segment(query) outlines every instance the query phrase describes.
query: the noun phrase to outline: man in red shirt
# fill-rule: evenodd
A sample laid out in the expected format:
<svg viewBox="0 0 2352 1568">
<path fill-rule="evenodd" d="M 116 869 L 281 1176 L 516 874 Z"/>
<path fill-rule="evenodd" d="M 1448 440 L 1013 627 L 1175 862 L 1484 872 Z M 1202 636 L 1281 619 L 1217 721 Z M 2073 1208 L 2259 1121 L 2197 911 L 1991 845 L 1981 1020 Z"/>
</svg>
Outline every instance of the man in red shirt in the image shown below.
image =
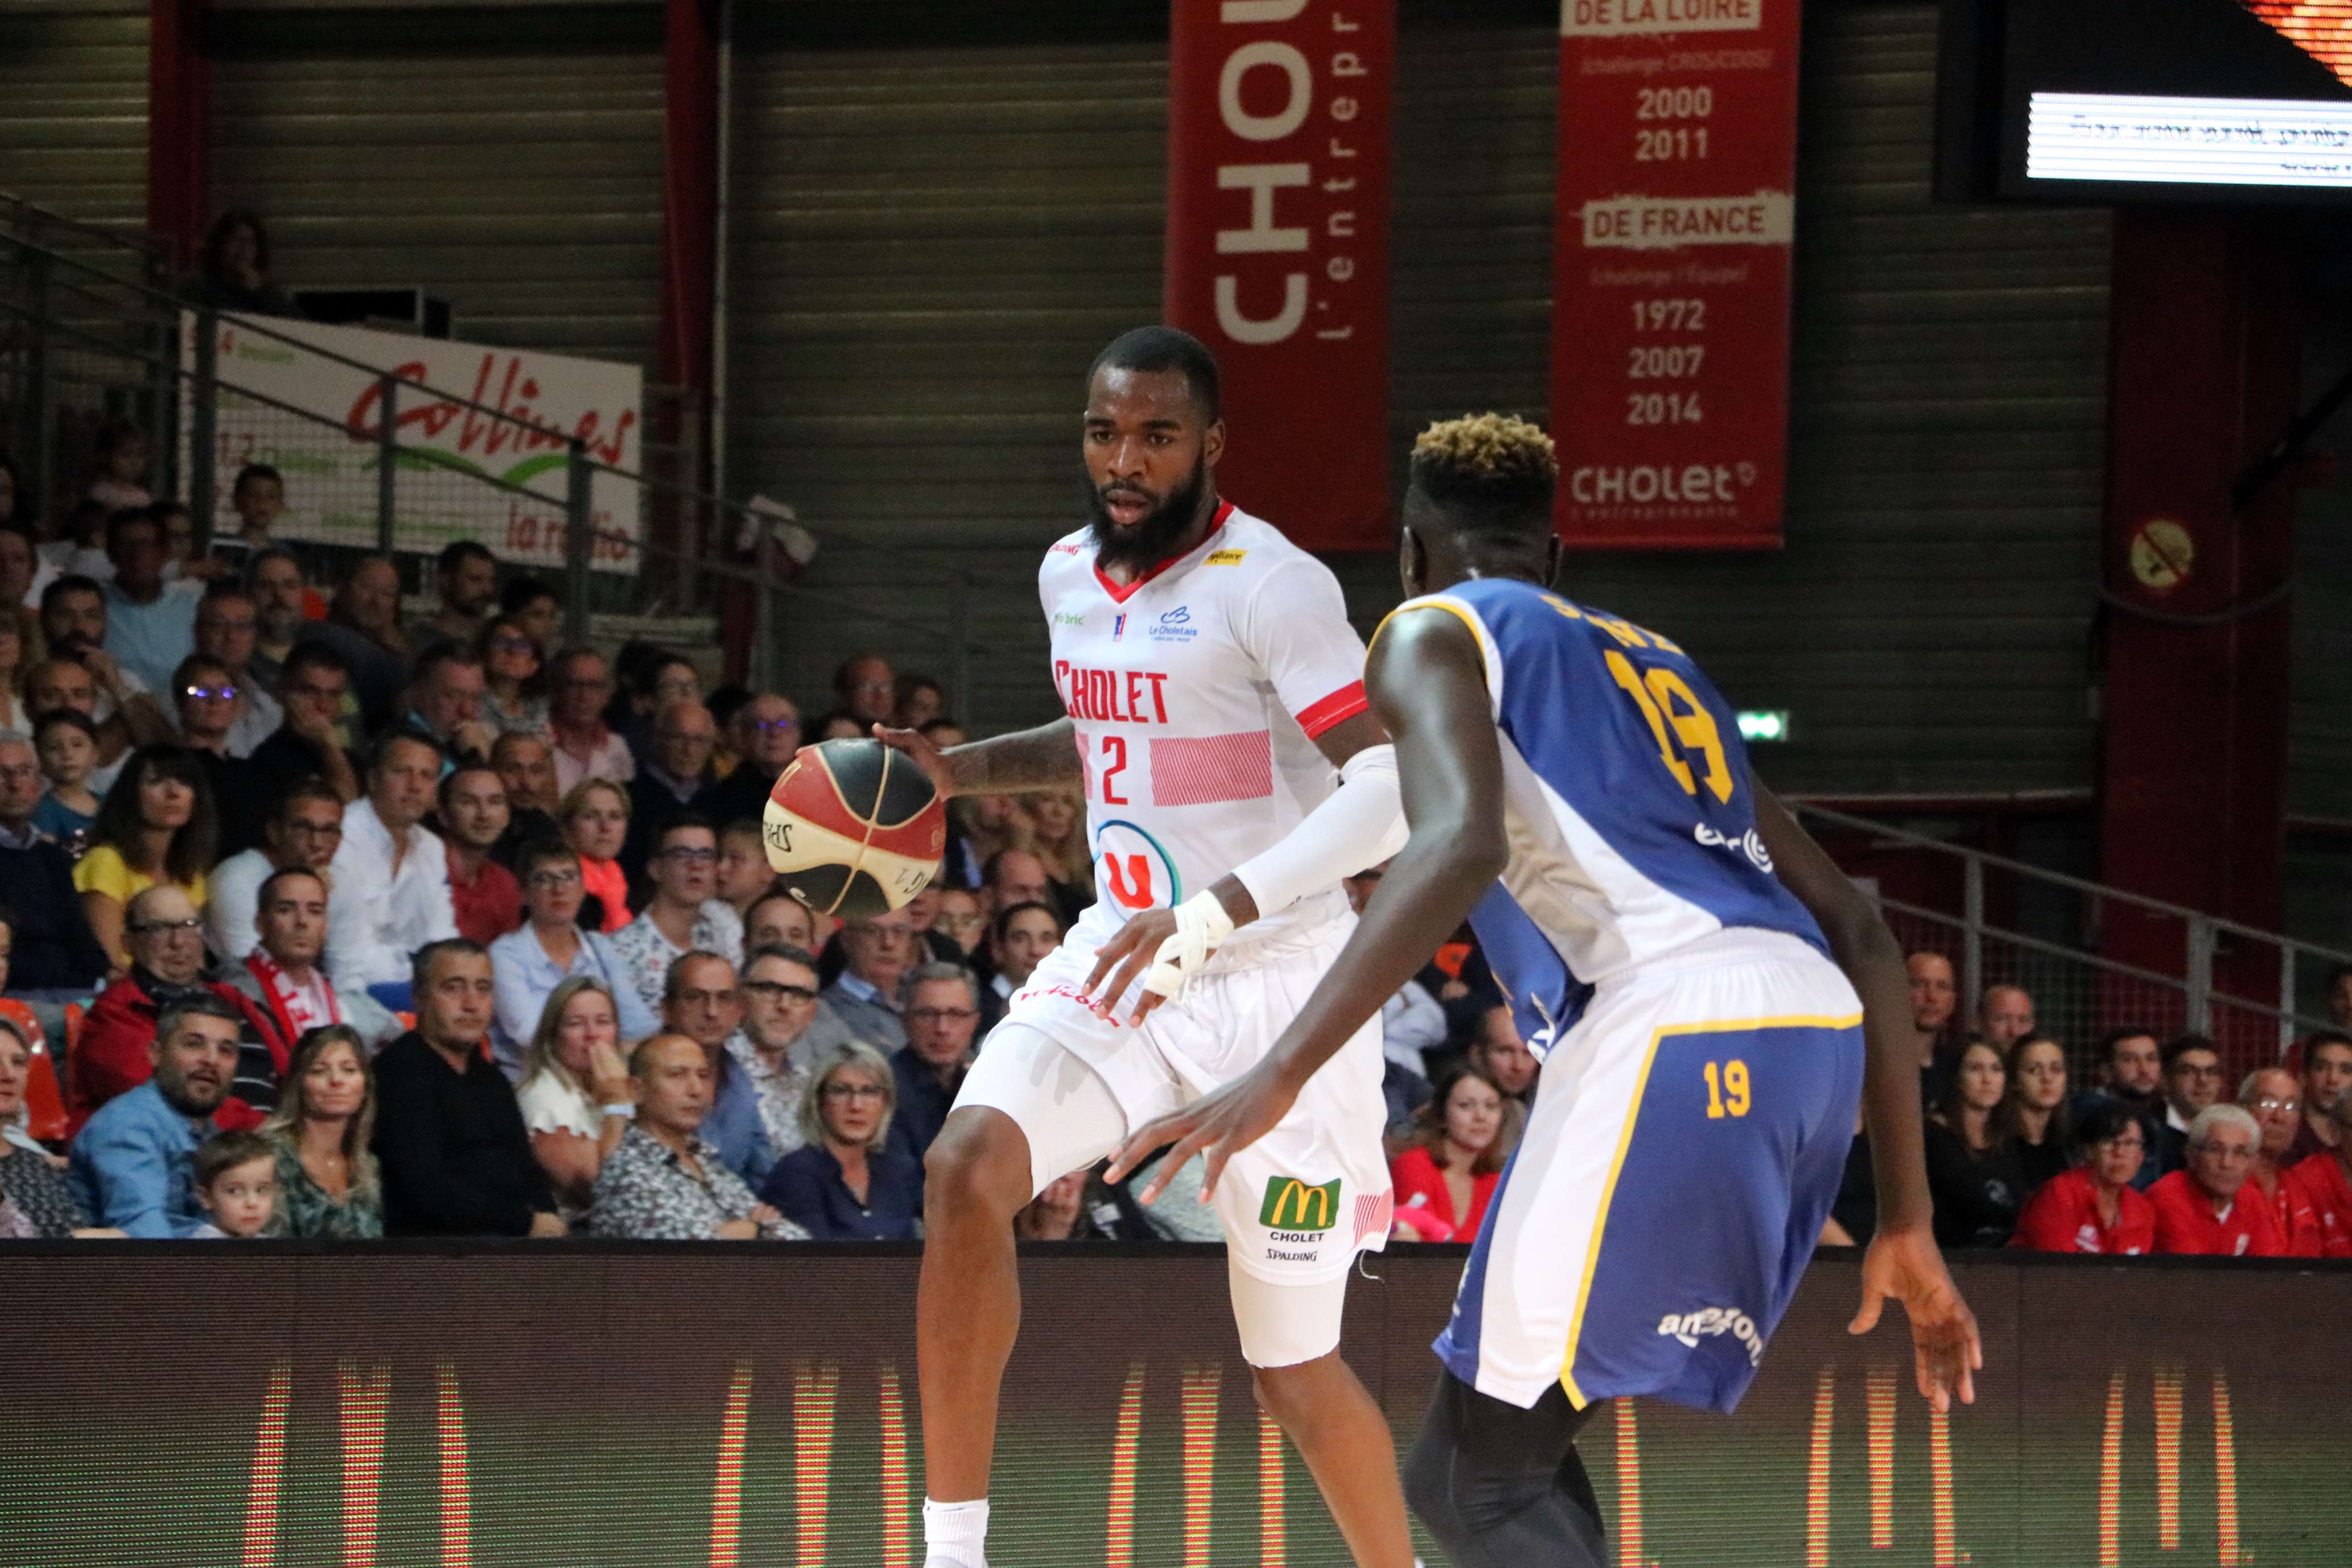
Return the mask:
<svg viewBox="0 0 2352 1568">
<path fill-rule="evenodd" d="M 521 888 L 511 872 L 490 858 L 490 851 L 506 831 L 510 817 L 502 777 L 486 763 L 464 763 L 442 778 L 438 789 L 438 819 L 446 853 L 449 885 L 457 927 L 463 936 L 485 946 L 521 925 Z"/>
<path fill-rule="evenodd" d="M 2317 1221 L 2320 1234 L 2320 1256 L 2327 1258 L 2352 1258 L 2352 1139 L 2343 1136 L 2344 1123 L 2352 1118 L 2352 1090 L 2347 1091 L 2327 1106 L 2305 1104 L 2305 1114 L 2308 1125 L 2326 1122 L 2339 1134 L 2333 1148 L 2321 1149 L 2293 1166 L 2282 1181 L 2307 1199 Z"/>
<path fill-rule="evenodd" d="M 2189 1124 L 2186 1139 L 2187 1166 L 2158 1180 L 2147 1195 L 2156 1210 L 2156 1253 L 2255 1257 L 2281 1256 L 2284 1248 L 2273 1207 L 2250 1176 L 2261 1134 L 2252 1115 L 2234 1104 L 2214 1104 L 2200 1112 Z"/>
</svg>

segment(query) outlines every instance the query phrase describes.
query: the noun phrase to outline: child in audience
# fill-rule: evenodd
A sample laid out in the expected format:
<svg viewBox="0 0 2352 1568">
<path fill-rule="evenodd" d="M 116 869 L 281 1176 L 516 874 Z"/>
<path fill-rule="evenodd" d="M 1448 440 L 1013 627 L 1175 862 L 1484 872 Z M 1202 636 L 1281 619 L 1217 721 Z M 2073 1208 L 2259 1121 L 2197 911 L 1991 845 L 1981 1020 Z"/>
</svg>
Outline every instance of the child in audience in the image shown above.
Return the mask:
<svg viewBox="0 0 2352 1568">
<path fill-rule="evenodd" d="M 142 507 L 152 504 L 152 497 L 145 486 L 152 455 L 149 436 L 143 428 L 123 418 L 108 418 L 99 425 L 95 437 L 95 453 L 100 474 L 88 493 L 90 498 L 105 503 L 110 508 Z"/>
<path fill-rule="evenodd" d="M 77 856 L 84 845 L 101 802 L 88 782 L 99 763 L 100 749 L 96 729 L 87 716 L 74 709 L 58 709 L 37 718 L 33 734 L 40 766 L 48 785 L 33 815 L 33 825 Z"/>
<path fill-rule="evenodd" d="M 210 1218 L 189 1232 L 189 1239 L 251 1239 L 264 1235 L 273 1218 L 277 1195 L 276 1154 L 271 1145 L 254 1132 L 229 1132 L 212 1137 L 196 1151 L 192 1166 L 196 1199 Z"/>
</svg>

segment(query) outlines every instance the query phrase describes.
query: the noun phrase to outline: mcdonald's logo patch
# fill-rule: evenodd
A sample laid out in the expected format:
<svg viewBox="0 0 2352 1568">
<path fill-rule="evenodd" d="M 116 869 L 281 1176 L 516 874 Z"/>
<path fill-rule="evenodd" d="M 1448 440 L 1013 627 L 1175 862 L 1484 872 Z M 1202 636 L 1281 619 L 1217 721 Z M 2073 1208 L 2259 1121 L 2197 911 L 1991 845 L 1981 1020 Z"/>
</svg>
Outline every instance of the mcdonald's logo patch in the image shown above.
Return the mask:
<svg viewBox="0 0 2352 1568">
<path fill-rule="evenodd" d="M 1339 1212 L 1341 1178 L 1318 1186 L 1308 1186 L 1296 1177 L 1277 1176 L 1269 1178 L 1261 1208 L 1260 1223 L 1270 1229 L 1301 1232 L 1319 1232 L 1330 1229 L 1336 1223 Z"/>
</svg>

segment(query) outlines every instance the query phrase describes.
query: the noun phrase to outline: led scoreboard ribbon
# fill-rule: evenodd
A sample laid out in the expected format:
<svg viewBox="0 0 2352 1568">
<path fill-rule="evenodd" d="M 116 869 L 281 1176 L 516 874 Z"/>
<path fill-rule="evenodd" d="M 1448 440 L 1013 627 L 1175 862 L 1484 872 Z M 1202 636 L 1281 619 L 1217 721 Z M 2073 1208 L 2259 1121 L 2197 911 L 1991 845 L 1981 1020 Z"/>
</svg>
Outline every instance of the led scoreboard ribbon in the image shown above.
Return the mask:
<svg viewBox="0 0 2352 1568">
<path fill-rule="evenodd" d="M 1563 0 L 1550 413 L 1562 465 L 1556 520 L 1571 548 L 1773 548 L 1780 544 L 1786 434 L 1800 9 L 1798 0 Z"/>
</svg>

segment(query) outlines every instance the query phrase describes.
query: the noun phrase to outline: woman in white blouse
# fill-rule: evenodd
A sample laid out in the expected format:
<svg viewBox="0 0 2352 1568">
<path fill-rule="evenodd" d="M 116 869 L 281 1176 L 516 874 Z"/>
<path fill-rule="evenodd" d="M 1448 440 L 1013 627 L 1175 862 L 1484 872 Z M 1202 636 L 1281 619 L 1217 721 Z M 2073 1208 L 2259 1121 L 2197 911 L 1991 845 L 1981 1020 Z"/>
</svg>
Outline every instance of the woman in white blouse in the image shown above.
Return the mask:
<svg viewBox="0 0 2352 1568">
<path fill-rule="evenodd" d="M 575 976 L 560 982 L 551 992 L 531 1040 L 517 1096 L 535 1155 L 553 1185 L 561 1209 L 569 1219 L 585 1211 L 602 1162 L 625 1133 L 634 1107 L 627 1072 L 619 1051 L 618 1010 L 611 989 L 595 977 Z"/>
</svg>

